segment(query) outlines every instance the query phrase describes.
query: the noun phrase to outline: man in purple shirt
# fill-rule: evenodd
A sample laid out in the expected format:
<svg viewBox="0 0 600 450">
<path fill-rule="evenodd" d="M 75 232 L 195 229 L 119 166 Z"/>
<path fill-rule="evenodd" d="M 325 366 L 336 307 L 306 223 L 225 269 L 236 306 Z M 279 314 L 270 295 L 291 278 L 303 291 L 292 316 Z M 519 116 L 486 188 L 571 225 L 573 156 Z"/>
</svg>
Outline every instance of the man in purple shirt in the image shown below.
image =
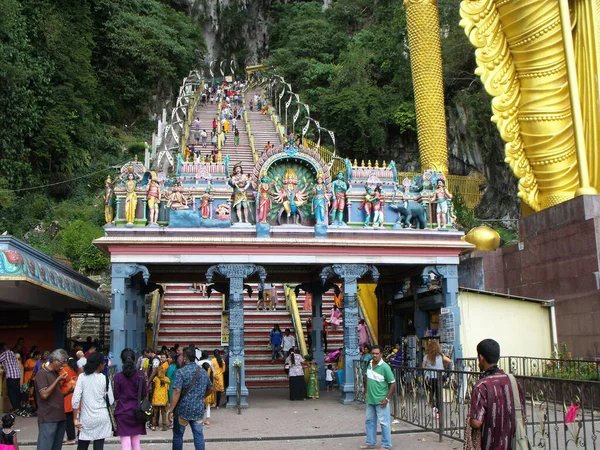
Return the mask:
<svg viewBox="0 0 600 450">
<path fill-rule="evenodd" d="M 511 450 L 515 433 L 515 419 L 514 398 L 509 377 L 497 366 L 500 356 L 500 346 L 495 340 L 486 339 L 477 344 L 477 350 L 479 367 L 484 373 L 482 377 L 473 388 L 471 397 L 470 422 L 471 428 L 482 430 L 481 448 L 485 450 Z M 523 414 L 525 410 L 524 397 L 519 384 L 519 395 Z M 523 416 L 518 420 L 526 420 Z"/>
<path fill-rule="evenodd" d="M 19 400 L 20 396 L 20 384 L 21 370 L 15 355 L 11 350 L 7 349 L 5 343 L 0 342 L 0 363 L 4 368 L 6 374 L 7 388 L 7 392 L 11 405 L 11 413 L 20 408 L 20 404 Z"/>
</svg>

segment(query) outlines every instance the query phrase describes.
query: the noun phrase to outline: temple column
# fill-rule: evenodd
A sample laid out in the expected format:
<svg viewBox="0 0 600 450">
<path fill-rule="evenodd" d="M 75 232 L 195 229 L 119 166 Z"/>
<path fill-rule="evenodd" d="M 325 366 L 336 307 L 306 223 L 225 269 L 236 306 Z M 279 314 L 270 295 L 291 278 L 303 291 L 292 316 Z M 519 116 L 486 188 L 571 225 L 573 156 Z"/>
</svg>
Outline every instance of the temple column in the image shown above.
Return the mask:
<svg viewBox="0 0 600 450">
<path fill-rule="evenodd" d="M 209 268 L 206 275 L 207 282 L 211 283 L 215 273 L 219 274 L 229 280 L 229 317 L 230 323 L 229 328 L 230 332 L 228 353 L 229 357 L 229 385 L 226 391 L 227 399 L 227 408 L 235 408 L 237 405 L 236 399 L 238 386 L 236 378 L 236 366 L 240 366 L 240 382 L 241 406 L 247 409 L 248 405 L 247 401 L 248 391 L 245 384 L 244 339 L 243 287 L 244 279 L 256 272 L 259 273 L 261 284 L 263 284 L 266 278 L 266 273 L 263 267 L 252 264 L 218 264 Z"/>
<path fill-rule="evenodd" d="M 131 264 L 112 264 L 112 296 L 110 322 L 110 351 L 113 356 L 113 362 L 119 371 L 121 365 L 120 354 L 124 348 L 132 348 L 139 356 L 144 345 L 145 304 L 142 286 L 149 281 L 149 271 L 144 265 Z"/>
<path fill-rule="evenodd" d="M 344 288 L 343 305 L 344 347 L 344 371 L 341 389 L 341 403 L 346 404 L 352 403 L 355 399 L 354 388 L 354 362 L 360 359 L 360 355 L 357 329 L 358 321 L 357 281 L 370 271 L 375 282 L 379 277 L 379 272 L 374 266 L 363 264 L 336 264 L 324 268 L 320 275 L 324 283 L 329 277 L 336 276 L 342 279 Z"/>
<path fill-rule="evenodd" d="M 448 265 L 427 266 L 422 273 L 424 278 L 431 273 L 440 278 L 441 283 L 444 306 L 441 312 L 440 321 L 440 339 L 441 343 L 451 344 L 453 352 L 449 357 L 453 360 L 457 358 L 462 358 L 463 352 L 462 345 L 460 341 L 459 328 L 461 324 L 460 308 L 458 302 L 458 274 L 457 265 L 448 264 Z"/>
<path fill-rule="evenodd" d="M 325 369 L 323 343 L 323 325 L 322 302 L 322 291 L 317 289 L 318 290 L 313 290 L 312 297 L 312 345 L 310 351 L 319 369 L 318 377 L 320 390 L 325 387 Z"/>
</svg>

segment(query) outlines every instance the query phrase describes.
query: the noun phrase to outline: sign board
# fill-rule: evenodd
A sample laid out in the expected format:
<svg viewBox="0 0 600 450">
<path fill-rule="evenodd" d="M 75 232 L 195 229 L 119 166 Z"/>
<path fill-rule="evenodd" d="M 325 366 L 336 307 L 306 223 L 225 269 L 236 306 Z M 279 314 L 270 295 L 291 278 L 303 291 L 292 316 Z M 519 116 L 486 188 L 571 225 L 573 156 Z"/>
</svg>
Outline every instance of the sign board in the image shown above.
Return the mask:
<svg viewBox="0 0 600 450">
<path fill-rule="evenodd" d="M 229 336 L 230 332 L 229 327 L 229 311 L 223 311 L 222 313 L 221 326 L 221 346 L 229 346 Z"/>
<path fill-rule="evenodd" d="M 443 308 L 441 312 L 440 319 L 440 325 L 439 329 L 440 341 L 443 343 L 453 343 L 455 340 L 455 327 L 454 314 L 447 308 Z"/>
</svg>

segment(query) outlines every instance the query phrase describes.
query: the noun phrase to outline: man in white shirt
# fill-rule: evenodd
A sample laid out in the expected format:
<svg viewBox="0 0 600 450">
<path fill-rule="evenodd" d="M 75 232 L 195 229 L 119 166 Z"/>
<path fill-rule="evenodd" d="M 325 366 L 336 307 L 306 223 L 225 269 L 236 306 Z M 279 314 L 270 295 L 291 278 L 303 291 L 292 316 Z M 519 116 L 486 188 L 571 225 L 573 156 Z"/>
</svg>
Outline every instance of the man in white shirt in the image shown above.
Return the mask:
<svg viewBox="0 0 600 450">
<path fill-rule="evenodd" d="M 77 361 L 77 367 L 80 369 L 82 369 L 85 365 L 87 363 L 87 359 L 84 356 L 83 350 L 82 352 L 81 350 L 76 353 Z"/>
<path fill-rule="evenodd" d="M 290 334 L 290 329 L 286 328 L 284 333 L 282 345 L 284 354 L 287 357 L 289 351 L 294 348 L 296 344 L 295 342 L 295 338 L 294 336 Z"/>
</svg>

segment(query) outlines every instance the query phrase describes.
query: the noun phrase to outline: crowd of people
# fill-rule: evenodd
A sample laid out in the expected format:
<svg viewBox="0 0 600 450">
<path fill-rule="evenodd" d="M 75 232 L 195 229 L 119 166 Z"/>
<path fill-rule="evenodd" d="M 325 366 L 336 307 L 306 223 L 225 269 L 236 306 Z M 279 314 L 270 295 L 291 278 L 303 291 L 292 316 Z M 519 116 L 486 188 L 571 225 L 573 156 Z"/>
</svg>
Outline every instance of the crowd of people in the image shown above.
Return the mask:
<svg viewBox="0 0 600 450">
<path fill-rule="evenodd" d="M 3 431 L 0 435 L 0 443 L 18 449 L 17 430 L 12 429 L 17 415 L 27 408 L 31 415 L 37 416 L 38 428 L 37 450 L 59 450 L 64 445 L 77 445 L 77 450 L 103 449 L 105 439 L 113 435 L 120 437 L 122 450 L 140 450 L 140 436 L 146 434 L 147 426 L 151 431 L 173 429 L 173 449 L 182 449 L 185 427 L 190 424 L 197 449 L 204 448 L 202 425 L 210 424 L 211 408 L 220 408 L 227 383 L 227 363 L 219 349 L 215 349 L 211 355 L 192 346 L 184 348 L 178 345 L 169 349 L 164 347 L 157 352 L 147 347 L 138 359 L 132 349 L 125 348 L 120 356 L 122 370 L 115 375 L 111 385 L 107 371 L 112 362 L 108 353 L 99 352 L 90 337 L 85 343 L 76 343 L 70 356 L 64 348 L 41 353 L 33 346 L 24 365 L 20 363 L 20 352 L 26 353 L 24 341 L 21 337 L 15 346 L 8 350 L 5 343 L 0 343 L 0 363 L 6 374 L 11 411 L 3 417 Z M 150 407 L 144 412 L 142 407 L 144 398 Z"/>
</svg>

